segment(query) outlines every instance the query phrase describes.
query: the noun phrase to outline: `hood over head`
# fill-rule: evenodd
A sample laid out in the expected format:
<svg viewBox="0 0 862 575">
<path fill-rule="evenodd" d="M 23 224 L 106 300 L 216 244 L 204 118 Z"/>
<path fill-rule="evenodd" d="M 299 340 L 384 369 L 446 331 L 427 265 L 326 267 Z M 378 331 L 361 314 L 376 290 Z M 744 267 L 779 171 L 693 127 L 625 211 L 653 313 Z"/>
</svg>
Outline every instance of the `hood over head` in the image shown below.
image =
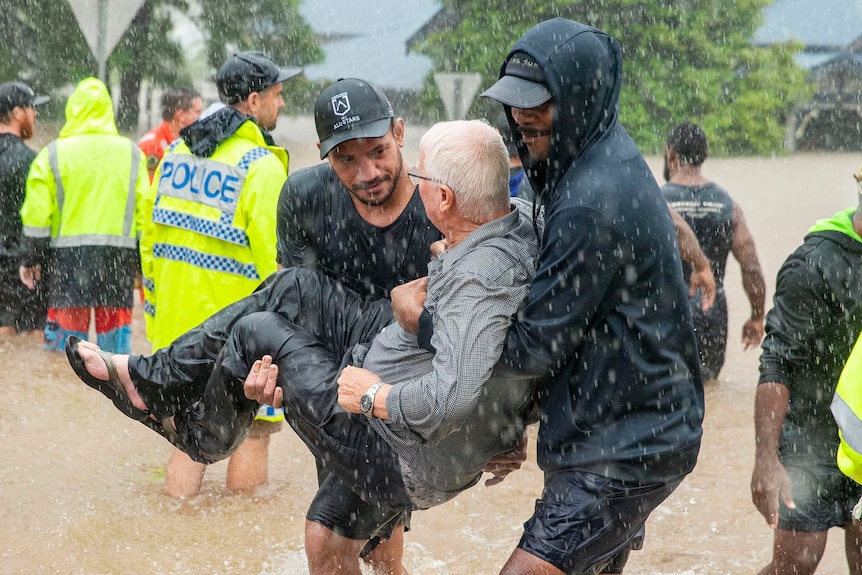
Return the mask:
<svg viewBox="0 0 862 575">
<path fill-rule="evenodd" d="M 180 131 L 180 136 L 188 146 L 193 154 L 200 157 L 210 157 L 221 143 L 230 137 L 247 121 L 251 121 L 257 123 L 255 119 L 238 111 L 234 107 L 224 106 L 207 114 L 202 114 L 198 120 Z M 273 146 L 274 142 L 270 134 L 264 129 L 260 128 L 263 138 L 267 145 Z"/>
<path fill-rule="evenodd" d="M 88 134 L 118 135 L 114 117 L 113 102 L 106 86 L 102 81 L 90 76 L 79 83 L 67 101 L 65 111 L 66 121 L 59 134 L 59 138 Z"/>
<path fill-rule="evenodd" d="M 536 25 L 524 34 L 514 46 L 501 66 L 499 82 L 482 95 L 502 102 L 521 158 L 534 189 L 540 191 L 546 188 L 553 190 L 563 173 L 617 122 L 622 75 L 622 52 L 618 41 L 601 30 L 562 18 L 555 18 Z M 524 65 L 511 66 L 510 61 L 514 59 L 524 60 L 524 56 L 538 66 L 555 107 L 552 138 L 548 161 L 538 163 L 531 159 L 512 118 L 510 99 L 501 96 L 497 88 L 517 89 L 519 83 L 506 79 L 507 70 L 516 72 Z M 535 90 L 535 86 L 523 84 L 523 88 Z"/>
</svg>

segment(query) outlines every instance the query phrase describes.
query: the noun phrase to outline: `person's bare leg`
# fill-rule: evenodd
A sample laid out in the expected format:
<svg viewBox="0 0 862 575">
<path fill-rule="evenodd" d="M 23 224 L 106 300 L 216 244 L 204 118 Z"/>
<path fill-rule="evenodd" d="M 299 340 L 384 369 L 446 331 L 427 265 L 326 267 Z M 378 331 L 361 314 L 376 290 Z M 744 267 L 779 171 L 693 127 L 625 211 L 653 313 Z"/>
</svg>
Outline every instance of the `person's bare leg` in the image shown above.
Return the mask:
<svg viewBox="0 0 862 575">
<path fill-rule="evenodd" d="M 268 449 L 270 438 L 269 434 L 264 436 L 247 437 L 230 458 L 228 465 L 226 484 L 228 489 L 232 491 L 243 491 L 252 489 L 266 484 L 268 480 Z"/>
<path fill-rule="evenodd" d="M 98 379 L 105 381 L 109 381 L 109 373 L 106 363 L 96 352 L 99 348 L 96 344 L 86 341 L 81 341 L 78 345 L 78 352 L 89 374 Z M 128 366 L 129 356 L 125 354 L 113 354 L 112 358 L 116 368 L 119 379 L 131 403 L 134 407 L 143 411 L 150 411 L 138 393 L 131 378 Z"/>
<path fill-rule="evenodd" d="M 862 521 L 852 521 L 845 526 L 845 552 L 848 564 L 848 573 L 851 575 L 862 575 Z"/>
<path fill-rule="evenodd" d="M 410 575 L 403 565 L 404 543 L 404 525 L 398 525 L 393 531 L 389 539 L 382 540 L 374 550 L 363 560 L 365 564 L 371 567 L 375 575 Z"/>
<path fill-rule="evenodd" d="M 305 538 L 306 553 L 309 566 L 309 575 L 361 575 L 359 556 L 367 541 L 346 538 L 337 534 L 322 525 L 312 521 L 306 521 Z M 398 526 L 393 532 L 390 539 L 381 541 L 377 548 L 363 560 L 366 565 L 371 567 L 374 575 L 409 575 L 408 571 L 402 566 L 404 526 Z"/>
<path fill-rule="evenodd" d="M 183 498 L 196 495 L 200 490 L 207 465 L 193 461 L 187 454 L 176 448 L 171 455 L 166 471 L 165 482 L 165 491 L 173 497 Z"/>
<path fill-rule="evenodd" d="M 322 525 L 312 521 L 306 521 L 305 528 L 305 546 L 309 569 L 309 575 L 362 575 L 360 567 L 359 555 L 366 541 L 345 538 L 337 534 Z"/>
<path fill-rule="evenodd" d="M 810 532 L 792 531 L 776 529 L 774 537 L 772 562 L 760 571 L 758 575 L 783 575 L 787 574 L 800 575 L 813 575 L 823 555 L 827 539 L 827 532 Z"/>
<path fill-rule="evenodd" d="M 564 572 L 547 562 L 517 547 L 510 556 L 507 562 L 501 570 L 500 575 L 565 575 Z"/>
</svg>

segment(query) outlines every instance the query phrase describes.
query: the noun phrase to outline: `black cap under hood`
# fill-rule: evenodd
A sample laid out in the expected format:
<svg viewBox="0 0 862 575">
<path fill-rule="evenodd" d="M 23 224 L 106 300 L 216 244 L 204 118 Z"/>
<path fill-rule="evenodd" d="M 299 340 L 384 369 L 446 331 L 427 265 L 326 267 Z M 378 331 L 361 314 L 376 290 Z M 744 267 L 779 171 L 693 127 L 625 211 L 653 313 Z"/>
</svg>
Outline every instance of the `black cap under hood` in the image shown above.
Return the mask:
<svg viewBox="0 0 862 575">
<path fill-rule="evenodd" d="M 500 73 L 502 78 L 509 59 L 517 52 L 523 52 L 532 57 L 542 70 L 556 109 L 553 125 L 552 139 L 548 161 L 537 163 L 531 159 L 512 118 L 510 106 L 503 107 L 514 134 L 519 153 L 533 187 L 541 197 L 545 197 L 545 190 L 554 190 L 563 173 L 617 122 L 622 74 L 622 57 L 620 44 L 614 38 L 600 30 L 563 18 L 555 18 L 533 26 L 514 46 L 501 66 Z"/>
</svg>

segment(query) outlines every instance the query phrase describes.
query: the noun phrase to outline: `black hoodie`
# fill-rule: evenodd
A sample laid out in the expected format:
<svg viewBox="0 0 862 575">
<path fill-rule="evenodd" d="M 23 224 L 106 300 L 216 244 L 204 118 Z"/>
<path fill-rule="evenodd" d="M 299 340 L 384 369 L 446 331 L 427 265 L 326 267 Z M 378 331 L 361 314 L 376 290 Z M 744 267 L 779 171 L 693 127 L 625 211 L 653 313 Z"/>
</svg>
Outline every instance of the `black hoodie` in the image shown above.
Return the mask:
<svg viewBox="0 0 862 575">
<path fill-rule="evenodd" d="M 193 154 L 200 157 L 211 157 L 220 144 L 232 136 L 242 124 L 249 120 L 257 124 L 257 120 L 238 111 L 233 108 L 227 106 L 210 115 L 191 124 L 180 131 L 180 135 Z M 274 142 L 271 135 L 258 125 L 263 138 L 267 145 L 273 146 Z"/>
<path fill-rule="evenodd" d="M 544 240 L 537 273 L 526 302 L 508 334 L 502 362 L 531 376 L 543 377 L 539 388 L 540 426 L 538 438 L 538 460 L 543 471 L 580 470 L 642 484 L 661 482 L 682 476 L 694 467 L 702 433 L 703 391 L 698 356 L 673 225 L 663 196 L 639 150 L 617 120 L 622 71 L 621 48 L 616 40 L 599 30 L 558 17 L 535 26 L 519 40 L 510 53 L 523 52 L 533 57 L 544 73 L 556 109 L 548 162 L 535 163 L 530 157 L 517 130 L 513 130 L 530 181 L 545 209 Z M 513 129 L 511 108 L 503 107 Z"/>
</svg>

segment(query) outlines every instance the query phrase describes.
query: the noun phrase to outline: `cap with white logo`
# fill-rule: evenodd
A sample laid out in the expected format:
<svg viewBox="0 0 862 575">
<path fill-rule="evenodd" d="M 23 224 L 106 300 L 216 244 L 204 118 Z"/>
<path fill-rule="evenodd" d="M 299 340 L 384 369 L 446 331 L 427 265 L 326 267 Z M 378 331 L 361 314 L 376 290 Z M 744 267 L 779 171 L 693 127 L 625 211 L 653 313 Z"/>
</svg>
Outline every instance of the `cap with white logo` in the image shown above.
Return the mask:
<svg viewBox="0 0 862 575">
<path fill-rule="evenodd" d="M 390 128 L 395 113 L 386 95 L 377 87 L 365 81 L 351 78 L 339 80 L 322 91 L 315 104 L 315 121 L 320 147 L 320 159 L 324 159 L 332 149 L 346 141 L 362 138 L 379 138 L 384 136 Z"/>
</svg>

